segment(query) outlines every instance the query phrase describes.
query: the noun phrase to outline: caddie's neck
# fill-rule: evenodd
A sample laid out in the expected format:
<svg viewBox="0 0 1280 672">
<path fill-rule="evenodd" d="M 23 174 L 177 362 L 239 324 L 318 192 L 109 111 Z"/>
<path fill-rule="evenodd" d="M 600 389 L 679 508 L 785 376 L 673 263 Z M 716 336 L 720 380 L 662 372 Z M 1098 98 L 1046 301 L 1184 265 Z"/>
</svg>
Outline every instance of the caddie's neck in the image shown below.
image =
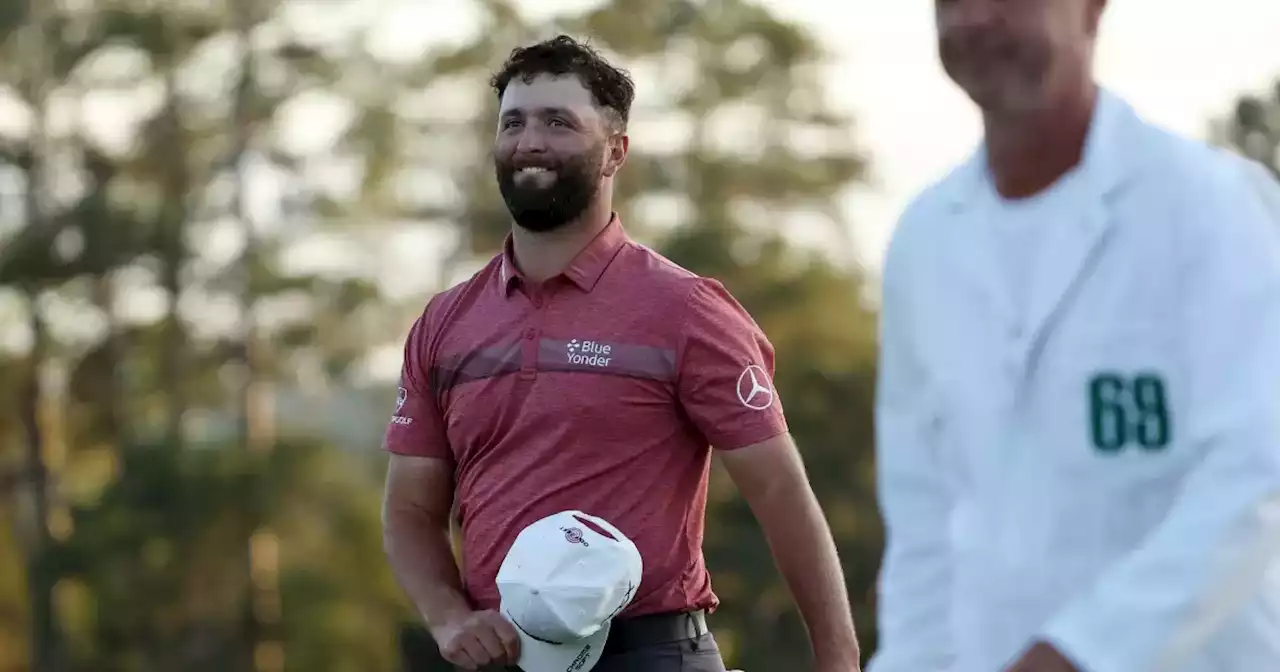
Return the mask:
<svg viewBox="0 0 1280 672">
<path fill-rule="evenodd" d="M 533 232 L 514 224 L 512 231 L 512 241 L 514 260 L 523 275 L 532 282 L 542 282 L 563 272 L 577 255 L 610 223 L 612 216 L 612 200 L 608 191 L 608 185 L 602 185 L 600 194 L 579 217 L 552 231 Z"/>
<path fill-rule="evenodd" d="M 1030 197 L 1048 188 L 1078 164 L 1083 156 L 1098 94 L 1098 87 L 1091 78 L 1057 97 L 1052 103 L 1034 111 L 1007 115 L 984 113 L 984 125 L 988 164 L 996 189 L 1001 196 L 1010 200 Z"/>
</svg>

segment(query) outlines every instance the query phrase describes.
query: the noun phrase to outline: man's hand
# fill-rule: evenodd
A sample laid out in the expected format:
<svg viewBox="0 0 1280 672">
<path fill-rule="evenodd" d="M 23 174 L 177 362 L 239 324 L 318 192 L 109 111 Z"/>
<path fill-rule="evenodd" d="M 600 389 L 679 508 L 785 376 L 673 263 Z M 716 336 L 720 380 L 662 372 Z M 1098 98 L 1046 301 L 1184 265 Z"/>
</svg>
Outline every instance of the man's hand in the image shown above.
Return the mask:
<svg viewBox="0 0 1280 672">
<path fill-rule="evenodd" d="M 1036 642 L 1019 660 L 1006 670 L 1006 672 L 1080 672 L 1072 663 L 1047 642 Z"/>
<path fill-rule="evenodd" d="M 513 625 L 497 611 L 488 610 L 471 612 L 431 630 L 444 659 L 466 670 L 477 670 L 490 665 L 515 665 L 519 659 L 519 639 Z"/>
</svg>

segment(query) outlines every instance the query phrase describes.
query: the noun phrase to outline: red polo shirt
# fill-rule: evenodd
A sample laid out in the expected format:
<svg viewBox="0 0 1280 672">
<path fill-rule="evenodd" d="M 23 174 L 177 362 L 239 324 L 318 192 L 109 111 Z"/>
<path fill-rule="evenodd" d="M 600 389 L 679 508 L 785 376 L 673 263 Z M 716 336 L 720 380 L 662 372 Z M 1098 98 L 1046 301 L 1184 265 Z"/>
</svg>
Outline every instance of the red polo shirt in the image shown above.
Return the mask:
<svg viewBox="0 0 1280 672">
<path fill-rule="evenodd" d="M 433 297 L 407 337 L 397 409 L 385 436 L 388 451 L 449 461 L 455 473 L 456 501 L 463 534 L 463 576 L 467 592 L 478 608 L 498 608 L 496 573 L 515 536 L 527 525 L 558 510 L 577 509 L 608 520 L 636 543 L 644 562 L 643 580 L 624 616 L 705 608 L 712 611 L 718 603 L 701 553 L 711 448 L 731 450 L 763 441 L 787 431 L 781 405 L 772 388 L 773 349 L 761 330 L 719 282 L 694 275 L 627 237 L 617 217 L 559 275 L 539 285 L 525 280 L 512 262 L 510 245 L 472 278 Z"/>
</svg>

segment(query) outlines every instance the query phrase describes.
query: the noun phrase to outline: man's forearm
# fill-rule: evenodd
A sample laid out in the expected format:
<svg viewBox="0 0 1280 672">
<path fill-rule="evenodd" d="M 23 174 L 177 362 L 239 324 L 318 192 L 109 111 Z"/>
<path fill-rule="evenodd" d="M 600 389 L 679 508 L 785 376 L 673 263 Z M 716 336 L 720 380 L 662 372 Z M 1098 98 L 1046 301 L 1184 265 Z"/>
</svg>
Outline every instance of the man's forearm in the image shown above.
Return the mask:
<svg viewBox="0 0 1280 672">
<path fill-rule="evenodd" d="M 434 629 L 454 617 L 471 611 L 472 607 L 466 597 L 451 546 L 448 525 L 401 512 L 388 514 L 384 526 L 384 547 L 394 574 L 400 584 L 430 628 Z"/>
<path fill-rule="evenodd" d="M 755 515 L 759 521 L 780 572 L 792 593 L 810 634 L 816 660 L 821 664 L 832 664 L 848 670 L 858 669 L 859 650 L 842 570 L 832 536 L 819 504 L 806 483 L 776 486 L 761 502 L 752 505 Z"/>
</svg>

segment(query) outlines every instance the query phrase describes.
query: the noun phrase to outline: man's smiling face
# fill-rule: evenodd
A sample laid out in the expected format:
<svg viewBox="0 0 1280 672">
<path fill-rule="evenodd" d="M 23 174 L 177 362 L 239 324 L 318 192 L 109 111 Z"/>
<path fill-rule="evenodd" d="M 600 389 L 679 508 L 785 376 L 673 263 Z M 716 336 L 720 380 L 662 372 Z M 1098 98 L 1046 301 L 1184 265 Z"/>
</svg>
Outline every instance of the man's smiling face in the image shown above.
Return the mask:
<svg viewBox="0 0 1280 672">
<path fill-rule="evenodd" d="M 590 92 L 575 75 L 538 75 L 528 82 L 518 79 L 512 81 L 502 96 L 494 152 L 495 171 L 500 192 L 516 224 L 528 230 L 538 232 L 554 230 L 579 217 L 599 192 L 609 151 L 610 124 L 595 104 Z"/>
</svg>

